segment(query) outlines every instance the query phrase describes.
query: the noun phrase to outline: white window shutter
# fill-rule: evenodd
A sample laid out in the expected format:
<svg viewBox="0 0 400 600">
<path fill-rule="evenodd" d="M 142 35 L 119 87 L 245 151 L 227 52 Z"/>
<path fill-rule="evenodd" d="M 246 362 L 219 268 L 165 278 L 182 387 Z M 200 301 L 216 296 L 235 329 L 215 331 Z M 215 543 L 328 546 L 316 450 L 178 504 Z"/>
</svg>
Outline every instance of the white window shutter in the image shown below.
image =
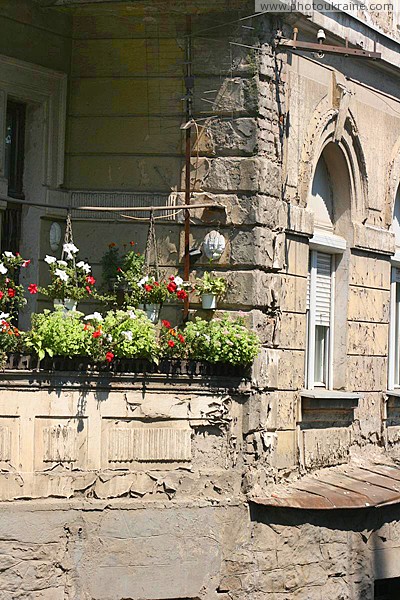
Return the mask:
<svg viewBox="0 0 400 600">
<path fill-rule="evenodd" d="M 315 325 L 320 325 L 329 327 L 330 323 L 331 309 L 332 279 L 332 271 L 331 264 L 332 256 L 328 254 L 317 252 L 316 286 L 316 304 Z"/>
</svg>

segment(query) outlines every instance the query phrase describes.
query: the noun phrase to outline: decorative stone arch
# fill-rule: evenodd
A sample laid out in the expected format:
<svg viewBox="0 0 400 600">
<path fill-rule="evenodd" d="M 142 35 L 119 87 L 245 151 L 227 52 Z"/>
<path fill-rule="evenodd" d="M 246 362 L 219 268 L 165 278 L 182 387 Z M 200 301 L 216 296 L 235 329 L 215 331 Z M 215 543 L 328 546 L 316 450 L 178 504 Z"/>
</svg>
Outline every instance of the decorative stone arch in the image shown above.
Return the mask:
<svg viewBox="0 0 400 600">
<path fill-rule="evenodd" d="M 318 110 L 318 106 L 309 128 L 309 133 L 303 147 L 300 165 L 298 194 L 300 205 L 307 206 L 309 196 L 317 163 L 327 145 L 333 143 L 340 149 L 346 164 L 351 184 L 351 205 L 352 221 L 363 222 L 367 216 L 368 181 L 366 166 L 366 162 L 360 141 L 356 124 L 352 112 L 348 111 L 339 140 L 336 139 L 337 133 L 337 122 L 339 113 L 337 109 L 331 109 L 322 114 Z"/>
<path fill-rule="evenodd" d="M 400 137 L 396 143 L 393 149 L 389 165 L 386 188 L 385 207 L 385 223 L 387 227 L 390 227 L 392 223 L 395 203 L 400 184 Z"/>
</svg>

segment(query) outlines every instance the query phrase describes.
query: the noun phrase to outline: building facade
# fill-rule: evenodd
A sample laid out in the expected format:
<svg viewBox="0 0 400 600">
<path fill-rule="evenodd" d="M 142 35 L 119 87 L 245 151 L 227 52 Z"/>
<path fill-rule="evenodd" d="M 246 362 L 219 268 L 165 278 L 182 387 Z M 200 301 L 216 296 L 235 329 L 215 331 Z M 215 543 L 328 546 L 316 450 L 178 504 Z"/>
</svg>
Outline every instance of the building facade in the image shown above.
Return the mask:
<svg viewBox="0 0 400 600">
<path fill-rule="evenodd" d="M 101 279 L 101 257 L 112 242 L 122 246 L 133 240 L 143 252 L 149 223 L 121 218 L 121 212 L 83 211 L 76 207 L 144 207 L 170 207 L 156 225 L 160 266 L 167 273 L 183 267 L 184 252 L 185 146 L 188 94 L 192 103 L 190 201 L 200 207 L 191 211 L 190 249 L 200 250 L 206 233 L 217 229 L 226 239 L 225 251 L 212 267 L 230 283 L 222 311 L 243 312 L 263 343 L 250 380 L 183 376 L 114 377 L 23 371 L 6 371 L 0 381 L 0 530 L 1 558 L 0 599 L 144 600 L 381 600 L 398 597 L 400 570 L 400 404 L 400 56 L 397 12 L 257 15 L 251 2 L 193 0 L 173 3 L 83 0 L 0 1 L 0 122 L 5 134 L 0 150 L 1 247 L 32 258 L 32 268 L 41 282 L 46 278 L 44 255 L 62 251 L 52 224 L 60 224 L 62 240 L 67 207 L 72 211 L 75 243 Z M 328 43 L 382 53 L 380 60 L 290 50 L 282 44 L 298 27 L 300 40 L 316 42 L 318 29 L 324 29 Z M 27 326 L 32 311 L 45 308 L 44 301 L 32 299 L 20 321 Z M 209 267 L 203 255 L 191 263 L 191 278 Z M 173 305 L 164 314 L 176 322 L 182 315 Z"/>
</svg>

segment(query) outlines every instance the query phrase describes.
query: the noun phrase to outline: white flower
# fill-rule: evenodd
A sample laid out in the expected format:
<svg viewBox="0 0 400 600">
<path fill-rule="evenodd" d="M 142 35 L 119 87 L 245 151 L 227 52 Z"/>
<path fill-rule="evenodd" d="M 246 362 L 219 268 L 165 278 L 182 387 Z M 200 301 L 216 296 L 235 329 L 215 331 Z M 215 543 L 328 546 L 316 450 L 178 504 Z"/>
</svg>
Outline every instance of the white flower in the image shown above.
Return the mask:
<svg viewBox="0 0 400 600">
<path fill-rule="evenodd" d="M 6 257 L 10 258 L 14 258 L 14 254 L 13 253 L 9 251 L 5 251 L 4 254 Z"/>
<path fill-rule="evenodd" d="M 49 265 L 54 263 L 58 260 L 56 258 L 52 256 L 46 255 L 45 259 L 43 260 Z"/>
<path fill-rule="evenodd" d="M 55 275 L 61 279 L 62 281 L 67 282 L 69 278 L 68 274 L 60 269 L 56 269 L 55 271 Z"/>
<path fill-rule="evenodd" d="M 142 287 L 146 284 L 149 279 L 149 277 L 147 276 L 143 277 L 138 283 L 138 285 L 142 286 Z"/>
<path fill-rule="evenodd" d="M 73 243 L 68 243 L 63 245 L 63 250 L 66 254 L 68 259 L 72 259 L 74 257 L 72 256 L 76 254 L 80 251 L 79 250 Z"/>
<path fill-rule="evenodd" d="M 184 282 L 184 281 L 181 277 L 177 276 L 178 277 L 175 277 L 174 281 L 178 288 L 180 288 Z"/>
<path fill-rule="evenodd" d="M 2 313 L 4 312 L 0 313 L 0 320 L 5 320 L 9 318 L 9 313 Z"/>
<path fill-rule="evenodd" d="M 106 335 L 106 338 L 108 342 L 112 342 L 113 340 L 112 336 L 113 335 L 110 334 Z"/>
<path fill-rule="evenodd" d="M 62 260 L 58 260 L 57 263 L 58 265 L 67 267 L 68 265 L 68 263 L 66 261 Z"/>
<path fill-rule="evenodd" d="M 88 315 L 84 317 L 84 320 L 93 320 L 102 321 L 104 320 L 102 316 L 99 312 L 95 312 L 92 314 Z"/>
<path fill-rule="evenodd" d="M 91 270 L 91 266 L 87 263 L 83 262 L 85 261 L 80 261 L 76 266 L 81 269 L 88 274 Z"/>
<path fill-rule="evenodd" d="M 0 263 L 0 274 L 4 275 L 5 274 L 6 274 L 8 270 L 4 265 L 3 263 Z"/>
<path fill-rule="evenodd" d="M 130 330 L 126 331 L 122 331 L 121 334 L 125 337 L 131 342 L 133 337 L 133 335 L 132 331 L 128 331 Z"/>
<path fill-rule="evenodd" d="M 128 314 L 131 319 L 136 319 L 137 317 L 136 313 L 134 311 L 130 310 L 129 309 Z"/>
<path fill-rule="evenodd" d="M 205 338 L 207 342 L 210 342 L 210 338 L 211 339 L 209 335 L 204 334 L 204 338 Z"/>
</svg>

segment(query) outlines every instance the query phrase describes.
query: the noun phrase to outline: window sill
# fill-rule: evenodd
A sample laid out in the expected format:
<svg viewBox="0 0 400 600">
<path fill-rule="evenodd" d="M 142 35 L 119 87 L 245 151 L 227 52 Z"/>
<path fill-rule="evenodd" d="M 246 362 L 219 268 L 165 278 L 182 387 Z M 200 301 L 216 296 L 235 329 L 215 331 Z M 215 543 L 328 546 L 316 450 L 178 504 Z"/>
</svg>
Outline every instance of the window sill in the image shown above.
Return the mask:
<svg viewBox="0 0 400 600">
<path fill-rule="evenodd" d="M 400 388 L 398 388 L 394 390 L 390 390 L 385 392 L 386 396 L 388 396 L 400 398 Z"/>
<path fill-rule="evenodd" d="M 302 390 L 299 395 L 303 398 L 327 400 L 357 400 L 363 397 L 363 394 L 354 392 L 338 391 L 334 390 L 318 389 L 311 390 Z M 400 396 L 400 389 L 399 392 L 395 394 Z"/>
</svg>

